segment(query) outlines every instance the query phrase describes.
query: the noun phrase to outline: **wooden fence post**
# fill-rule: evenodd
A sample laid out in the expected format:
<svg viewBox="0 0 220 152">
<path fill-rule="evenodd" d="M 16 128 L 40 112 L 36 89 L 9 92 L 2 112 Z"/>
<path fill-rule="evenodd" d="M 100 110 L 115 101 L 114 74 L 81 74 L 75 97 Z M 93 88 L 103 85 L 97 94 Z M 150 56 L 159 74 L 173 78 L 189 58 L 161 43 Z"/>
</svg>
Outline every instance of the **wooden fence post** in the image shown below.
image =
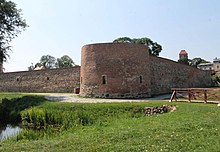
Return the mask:
<svg viewBox="0 0 220 152">
<path fill-rule="evenodd" d="M 176 90 L 174 90 L 172 94 L 169 102 L 173 102 L 172 101 L 174 98 L 176 102 L 177 101 L 176 92 Z"/>
<path fill-rule="evenodd" d="M 188 92 L 188 99 L 190 103 L 191 101 L 191 89 L 189 89 Z"/>
<path fill-rule="evenodd" d="M 207 90 L 204 90 L 204 100 L 206 104 L 207 102 Z"/>
</svg>

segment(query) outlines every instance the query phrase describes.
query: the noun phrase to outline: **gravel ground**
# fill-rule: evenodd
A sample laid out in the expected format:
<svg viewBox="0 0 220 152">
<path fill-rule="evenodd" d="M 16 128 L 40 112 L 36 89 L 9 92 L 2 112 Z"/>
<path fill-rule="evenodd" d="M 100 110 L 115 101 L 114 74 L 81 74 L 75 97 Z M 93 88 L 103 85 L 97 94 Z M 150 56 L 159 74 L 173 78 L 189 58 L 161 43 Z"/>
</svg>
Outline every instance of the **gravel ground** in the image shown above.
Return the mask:
<svg viewBox="0 0 220 152">
<path fill-rule="evenodd" d="M 78 96 L 80 95 L 69 93 L 29 93 L 32 94 L 37 95 L 41 95 L 45 97 L 46 99 L 51 101 L 66 102 L 86 103 L 95 103 L 112 102 L 140 102 L 150 100 L 163 100 L 169 102 L 170 100 L 171 94 L 167 94 L 154 97 L 150 98 L 136 99 L 109 99 L 91 98 L 83 98 Z M 216 106 L 220 106 L 220 101 L 208 101 L 208 103 L 213 103 L 218 105 Z M 194 102 L 200 102 L 204 103 L 204 101 L 194 100 L 191 101 Z M 188 102 L 188 100 L 181 99 L 181 101 L 185 101 Z"/>
<path fill-rule="evenodd" d="M 144 100 L 144 101 L 149 100 L 162 100 L 166 99 L 167 102 L 170 97 L 171 95 L 169 94 L 156 97 L 152 98 L 136 99 L 107 99 L 91 98 L 84 98 L 77 96 L 79 95 L 73 94 L 68 94 L 60 93 L 62 94 L 56 93 L 43 93 L 39 95 L 44 95 L 47 100 L 63 102 L 81 102 L 94 103 L 111 102 L 140 102 Z"/>
</svg>

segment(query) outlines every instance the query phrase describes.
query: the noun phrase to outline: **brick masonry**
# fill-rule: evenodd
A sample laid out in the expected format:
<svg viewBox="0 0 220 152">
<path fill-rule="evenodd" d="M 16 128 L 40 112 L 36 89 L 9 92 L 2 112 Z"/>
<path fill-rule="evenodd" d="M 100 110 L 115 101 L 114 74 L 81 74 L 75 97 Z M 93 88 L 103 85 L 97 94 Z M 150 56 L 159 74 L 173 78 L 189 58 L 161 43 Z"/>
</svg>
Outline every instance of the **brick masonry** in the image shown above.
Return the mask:
<svg viewBox="0 0 220 152">
<path fill-rule="evenodd" d="M 162 94 L 170 92 L 172 87 L 207 87 L 211 86 L 211 72 L 203 71 L 193 67 L 187 65 L 183 65 L 171 60 L 166 59 L 149 55 L 148 49 L 144 45 L 132 44 L 127 43 L 123 44 L 106 43 L 104 44 L 95 44 L 87 45 L 82 48 L 81 73 L 81 80 L 80 95 L 90 97 L 113 98 L 135 98 L 148 97 L 154 95 Z"/>
<path fill-rule="evenodd" d="M 106 43 L 104 44 L 97 44 L 87 45 L 82 48 L 82 52 L 81 67 L 81 80 L 80 95 L 85 96 L 91 97 L 114 98 L 129 98 L 150 97 L 150 79 L 147 79 L 150 77 L 149 61 L 149 55 L 148 51 L 144 45 L 122 44 L 118 44 Z M 104 84 L 102 79 L 106 79 Z"/>
<path fill-rule="evenodd" d="M 171 90 L 171 88 L 186 87 L 186 88 L 191 87 L 196 87 L 194 88 L 203 87 L 210 87 L 212 84 L 211 76 L 211 72 L 209 71 L 204 71 L 188 65 L 180 64 L 174 61 L 160 57 L 150 56 L 149 61 L 150 59 L 150 64 L 149 64 L 151 75 L 150 80 L 151 78 L 151 94 L 154 95 L 169 93 Z"/>
<path fill-rule="evenodd" d="M 169 93 L 172 87 L 207 87 L 211 86 L 211 73 L 208 71 L 203 71 L 196 68 L 180 64 L 174 61 L 149 55 L 148 49 L 144 45 L 136 44 L 123 44 L 106 43 L 102 44 L 93 44 L 82 47 L 81 69 L 79 66 L 71 68 L 66 68 L 45 70 L 4 73 L 0 74 L 0 92 L 74 92 L 78 92 L 80 87 L 80 95 L 87 97 L 114 98 L 137 98 L 148 97 L 160 94 Z"/>
<path fill-rule="evenodd" d="M 71 68 L 65 68 L 45 70 L 29 71 L 18 72 L 6 73 L 0 74 L 0 92 L 74 92 L 74 89 L 80 87 L 80 68 L 81 67 L 78 66 Z"/>
</svg>

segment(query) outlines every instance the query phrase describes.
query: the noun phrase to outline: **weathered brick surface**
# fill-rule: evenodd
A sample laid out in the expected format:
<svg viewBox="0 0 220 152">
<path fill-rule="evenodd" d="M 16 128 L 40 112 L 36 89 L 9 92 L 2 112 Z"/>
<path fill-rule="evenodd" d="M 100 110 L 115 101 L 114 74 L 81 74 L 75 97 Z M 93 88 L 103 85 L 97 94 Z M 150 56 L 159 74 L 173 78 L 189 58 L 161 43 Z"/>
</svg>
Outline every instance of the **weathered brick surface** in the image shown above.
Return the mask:
<svg viewBox="0 0 220 152">
<path fill-rule="evenodd" d="M 165 93 L 169 93 L 171 90 L 171 88 L 180 87 L 187 87 L 185 88 L 192 87 L 210 87 L 212 83 L 211 82 L 211 72 L 209 71 L 205 71 L 186 65 L 180 64 L 174 61 L 166 59 L 160 57 L 150 56 L 149 61 L 150 59 L 149 67 L 150 65 L 151 81 L 151 93 L 152 95 L 156 95 Z"/>
<path fill-rule="evenodd" d="M 81 81 L 80 94 L 83 96 L 96 97 L 119 98 L 131 98 L 146 97 L 150 96 L 150 78 L 149 80 L 150 74 L 148 63 L 149 56 L 148 51 L 145 46 L 141 45 L 125 44 L 115 44 L 109 43 L 107 44 L 97 44 L 87 45 L 82 48 L 81 71 Z M 103 76 L 106 77 L 106 84 L 103 84 Z M 140 82 L 140 76 L 142 80 Z"/>
<path fill-rule="evenodd" d="M 149 55 L 148 49 L 144 45 L 132 44 L 119 44 L 108 43 L 104 44 L 93 44 L 84 46 L 82 49 L 81 70 L 79 67 L 46 70 L 32 71 L 16 72 L 0 74 L 0 92 L 8 92 L 6 91 L 15 92 L 72 92 L 77 91 L 79 87 L 81 96 L 109 98 L 136 98 L 147 97 L 158 94 L 169 93 L 172 87 L 207 87 L 211 86 L 211 73 L 208 71 L 203 71 L 196 68 L 180 64 L 171 60 L 166 59 Z M 102 81 L 104 77 L 105 82 Z"/>
<path fill-rule="evenodd" d="M 79 88 L 80 86 L 80 67 L 78 66 L 79 67 L 67 68 L 54 69 L 48 70 L 28 71 L 18 72 L 6 73 L 0 74 L 0 92 L 52 92 L 73 92 L 75 88 Z"/>
<path fill-rule="evenodd" d="M 82 48 L 81 73 L 81 81 L 80 94 L 83 96 L 93 97 L 112 98 L 133 98 L 146 97 L 159 94 L 168 93 L 170 92 L 172 87 L 206 87 L 211 86 L 211 76 L 210 72 L 203 71 L 189 66 L 180 64 L 176 62 L 158 57 L 150 56 L 148 50 L 144 45 L 130 44 L 118 44 L 109 43 L 105 44 L 95 44 L 87 45 Z M 103 84 L 103 76 L 106 77 L 106 84 Z"/>
</svg>

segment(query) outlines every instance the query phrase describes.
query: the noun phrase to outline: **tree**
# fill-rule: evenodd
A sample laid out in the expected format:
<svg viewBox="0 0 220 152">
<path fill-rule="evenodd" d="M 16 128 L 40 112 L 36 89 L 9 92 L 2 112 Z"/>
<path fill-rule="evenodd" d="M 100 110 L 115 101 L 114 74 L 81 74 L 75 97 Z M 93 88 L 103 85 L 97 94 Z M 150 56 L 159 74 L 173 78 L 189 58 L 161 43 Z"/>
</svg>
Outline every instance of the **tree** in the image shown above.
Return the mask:
<svg viewBox="0 0 220 152">
<path fill-rule="evenodd" d="M 35 64 L 34 68 L 44 66 L 42 64 L 38 62 L 38 63 Z"/>
<path fill-rule="evenodd" d="M 128 37 L 123 37 L 116 39 L 112 42 L 115 43 L 129 43 L 144 44 L 147 48 L 148 46 L 149 52 L 152 55 L 159 56 L 159 54 L 162 50 L 162 46 L 156 42 L 154 42 L 150 39 L 145 37 L 143 38 L 134 38 L 132 39 Z"/>
<path fill-rule="evenodd" d="M 189 65 L 196 67 L 198 67 L 196 66 L 202 63 L 210 63 L 210 62 L 205 60 L 201 58 L 194 58 L 191 60 L 189 60 Z"/>
<path fill-rule="evenodd" d="M 61 58 L 57 58 L 56 68 L 57 67 L 58 68 L 71 67 L 75 66 L 75 64 L 71 58 L 67 55 L 62 56 Z"/>
<path fill-rule="evenodd" d="M 52 56 L 48 55 L 43 55 L 40 60 L 40 64 L 46 68 L 48 69 L 55 68 L 56 62 L 56 58 Z"/>
<path fill-rule="evenodd" d="M 128 37 L 121 37 L 119 38 L 114 40 L 113 43 L 134 43 L 132 39 Z"/>
<path fill-rule="evenodd" d="M 33 63 L 30 63 L 32 64 L 28 67 L 28 71 L 30 71 L 34 70 L 35 66 L 34 68 Z"/>
<path fill-rule="evenodd" d="M 3 71 L 3 62 L 6 62 L 9 56 L 8 51 L 11 50 L 11 46 L 9 44 L 11 41 L 13 39 L 24 30 L 25 30 L 27 26 L 26 21 L 22 18 L 21 9 L 17 9 L 15 3 L 11 1 L 4 0 L 0 0 L 0 73 L 4 72 Z"/>
<path fill-rule="evenodd" d="M 185 64 L 185 65 L 189 65 L 189 59 L 187 58 L 180 58 L 178 61 L 178 63 Z"/>
<path fill-rule="evenodd" d="M 40 67 L 48 69 L 54 68 L 58 68 L 71 67 L 76 66 L 72 59 L 67 55 L 62 56 L 61 58 L 57 58 L 57 59 L 54 57 L 50 55 L 43 55 L 38 63 L 37 62 L 33 68 L 33 65 L 32 65 L 29 67 L 28 68 L 29 71 L 36 68 L 36 67 Z"/>
<path fill-rule="evenodd" d="M 219 77 L 215 75 L 211 77 L 213 78 L 212 79 L 215 85 L 218 86 L 220 83 L 220 77 Z"/>
</svg>

